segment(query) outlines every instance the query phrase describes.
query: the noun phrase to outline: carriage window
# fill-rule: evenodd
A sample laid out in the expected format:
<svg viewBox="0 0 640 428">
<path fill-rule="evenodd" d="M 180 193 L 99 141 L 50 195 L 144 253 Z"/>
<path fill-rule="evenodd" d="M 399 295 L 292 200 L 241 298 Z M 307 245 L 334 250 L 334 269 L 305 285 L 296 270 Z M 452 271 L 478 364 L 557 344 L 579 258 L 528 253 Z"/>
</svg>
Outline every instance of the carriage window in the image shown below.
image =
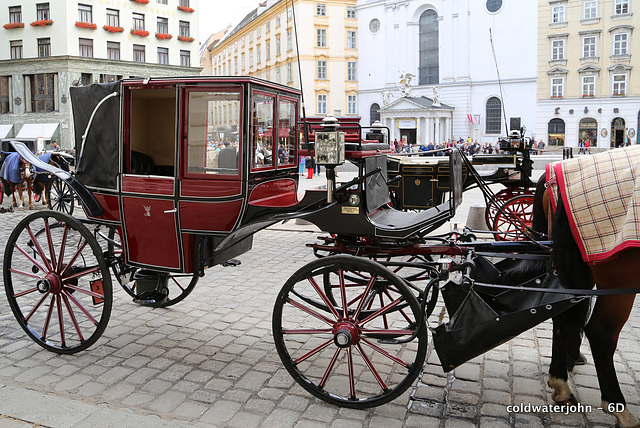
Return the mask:
<svg viewBox="0 0 640 428">
<path fill-rule="evenodd" d="M 252 104 L 252 144 L 251 148 L 252 168 L 255 169 L 272 168 L 274 164 L 273 161 L 273 143 L 274 139 L 273 135 L 275 96 L 258 93 L 254 93 Z"/>
<path fill-rule="evenodd" d="M 296 165 L 295 152 L 296 143 L 295 140 L 295 132 L 297 120 L 297 102 L 294 100 L 284 99 L 280 99 L 278 111 L 278 166 L 291 165 Z"/>
<path fill-rule="evenodd" d="M 239 171 L 239 129 L 241 110 L 241 97 L 239 92 L 199 92 L 191 91 L 189 95 L 187 174 L 237 175 Z"/>
</svg>

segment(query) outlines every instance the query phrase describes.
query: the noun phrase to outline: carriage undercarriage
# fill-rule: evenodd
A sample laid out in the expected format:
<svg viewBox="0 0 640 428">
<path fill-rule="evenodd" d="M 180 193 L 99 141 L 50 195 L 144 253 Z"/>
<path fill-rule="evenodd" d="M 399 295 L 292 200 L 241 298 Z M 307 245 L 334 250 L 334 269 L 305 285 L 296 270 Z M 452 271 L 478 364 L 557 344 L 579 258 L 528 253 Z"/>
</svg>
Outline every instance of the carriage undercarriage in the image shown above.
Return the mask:
<svg viewBox="0 0 640 428">
<path fill-rule="evenodd" d="M 267 167 L 248 164 L 254 154 L 245 146 L 237 150 L 235 170 L 205 157 L 204 165 L 188 174 L 204 173 L 211 188 L 222 194 L 218 199 L 192 196 L 200 190 L 182 178 L 181 150 L 191 150 L 195 142 L 176 148 L 172 176 L 137 175 L 133 168 L 118 176 L 114 190 L 85 186 L 74 177 L 61 175 L 82 201 L 88 220 L 82 221 L 60 212 L 32 213 L 17 225 L 6 244 L 3 268 L 5 289 L 12 311 L 24 331 L 40 346 L 56 353 L 68 354 L 85 350 L 96 342 L 107 326 L 113 302 L 113 281 L 119 283 L 138 304 L 166 307 L 179 302 L 189 295 L 207 267 L 223 263 L 249 250 L 253 233 L 283 220 L 304 218 L 330 234 L 310 246 L 318 259 L 297 270 L 282 287 L 274 305 L 272 327 L 275 346 L 286 369 L 303 388 L 324 401 L 344 407 L 363 408 L 381 405 L 400 396 L 413 383 L 424 365 L 428 340 L 427 322 L 442 294 L 449 321 L 434 330 L 435 345 L 445 372 L 492 348 L 579 302 L 581 298 L 565 293 L 547 269 L 519 284 L 534 290 L 511 290 L 501 283 L 502 272 L 518 258 L 549 261 L 551 243 L 477 241 L 473 232 L 468 230 L 432 235 L 453 216 L 462 199 L 462 156 L 454 150 L 449 153 L 447 190 L 431 206 L 419 211 L 402 211 L 394 208 L 387 183 L 385 159 L 377 142 L 363 143 L 359 135 L 354 149 L 346 156 L 359 166 L 359 177 L 341 186 L 330 180 L 326 190 L 309 191 L 302 201 L 292 200 L 289 168 L 297 173 L 297 164 L 268 170 L 270 175 L 259 176 Z M 177 258 L 164 266 L 142 249 L 141 239 L 159 233 L 152 228 L 139 235 L 135 229 L 145 217 L 157 216 L 156 207 L 175 220 Z M 238 216 L 224 232 L 197 230 L 197 216 L 188 226 L 182 223 L 196 204 L 218 204 L 232 210 L 237 199 Z M 296 94 L 252 80 L 248 82 L 231 82 L 231 87 L 216 93 L 224 103 L 234 102 L 233 93 L 270 100 L 269 90 L 280 107 L 293 102 Z M 216 175 L 226 177 L 224 184 L 234 184 L 231 170 L 237 177 L 238 189 L 226 195 L 214 186 Z M 283 121 L 277 132 L 284 148 L 294 139 L 294 125 L 283 135 Z M 210 88 L 178 88 L 188 98 L 212 93 Z M 141 200 L 140 220 L 134 221 L 129 207 Z M 263 141 L 266 133 L 262 127 L 249 130 L 245 133 Z M 132 165 L 134 156 L 121 149 L 119 159 Z M 138 197 L 127 189 L 153 184 Z M 511 220 L 525 237 L 527 223 Z M 497 202 L 498 212 L 508 219 L 510 212 Z M 133 82 L 131 93 L 147 84 Z M 192 193 L 183 204 L 185 188 Z M 134 105 L 134 95 L 124 101 Z M 541 288 L 559 290 L 547 294 Z"/>
</svg>

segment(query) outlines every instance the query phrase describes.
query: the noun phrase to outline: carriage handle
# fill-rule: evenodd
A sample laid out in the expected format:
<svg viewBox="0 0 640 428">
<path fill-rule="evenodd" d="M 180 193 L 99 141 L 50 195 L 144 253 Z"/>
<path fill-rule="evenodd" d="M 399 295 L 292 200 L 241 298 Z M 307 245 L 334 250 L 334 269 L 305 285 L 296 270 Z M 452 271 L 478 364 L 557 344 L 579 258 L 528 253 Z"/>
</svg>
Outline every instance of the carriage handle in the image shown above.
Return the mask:
<svg viewBox="0 0 640 428">
<path fill-rule="evenodd" d="M 103 98 L 96 106 L 93 110 L 87 125 L 84 133 L 82 136 L 82 144 L 80 149 L 80 153 L 78 159 L 82 159 L 83 149 L 84 151 L 85 141 L 87 136 L 93 120 L 97 111 L 101 106 L 105 102 L 110 98 L 118 96 L 118 92 L 112 92 Z"/>
</svg>

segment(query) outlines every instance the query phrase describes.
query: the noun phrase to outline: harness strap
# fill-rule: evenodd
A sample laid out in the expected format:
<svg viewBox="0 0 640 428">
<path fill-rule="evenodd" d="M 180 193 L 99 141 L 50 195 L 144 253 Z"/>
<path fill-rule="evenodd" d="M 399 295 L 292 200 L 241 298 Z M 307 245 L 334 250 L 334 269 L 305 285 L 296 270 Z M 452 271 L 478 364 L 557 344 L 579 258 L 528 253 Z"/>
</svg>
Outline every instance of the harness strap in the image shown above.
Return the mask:
<svg viewBox="0 0 640 428">
<path fill-rule="evenodd" d="M 475 282 L 474 286 L 515 290 L 550 293 L 561 294 L 569 294 L 579 296 L 608 296 L 617 295 L 640 294 L 640 287 L 625 288 L 585 290 L 587 289 L 553 289 L 533 287 L 513 286 L 497 284 L 492 284 Z"/>
</svg>

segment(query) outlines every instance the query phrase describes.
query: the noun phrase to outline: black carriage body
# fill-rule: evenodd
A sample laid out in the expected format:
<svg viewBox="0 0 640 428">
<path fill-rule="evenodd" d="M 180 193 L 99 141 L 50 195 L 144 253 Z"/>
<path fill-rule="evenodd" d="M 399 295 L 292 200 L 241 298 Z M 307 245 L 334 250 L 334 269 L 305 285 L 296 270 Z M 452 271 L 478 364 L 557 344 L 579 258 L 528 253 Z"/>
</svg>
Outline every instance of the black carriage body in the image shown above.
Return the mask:
<svg viewBox="0 0 640 428">
<path fill-rule="evenodd" d="M 187 78 L 127 79 L 116 83 L 91 85 L 71 89 L 75 123 L 77 163 L 76 176 L 91 192 L 105 213 L 96 215 L 83 206 L 88 217 L 97 222 L 117 227 L 122 236 L 126 263 L 135 266 L 173 272 L 198 272 L 204 267 L 222 262 L 251 248 L 251 235 L 233 242 L 221 252 L 219 244 L 234 230 L 252 221 L 258 213 L 285 211 L 297 204 L 298 158 L 298 137 L 297 128 L 300 94 L 296 89 L 249 77 L 195 77 Z M 83 136 L 90 122 L 88 134 Z"/>
</svg>

